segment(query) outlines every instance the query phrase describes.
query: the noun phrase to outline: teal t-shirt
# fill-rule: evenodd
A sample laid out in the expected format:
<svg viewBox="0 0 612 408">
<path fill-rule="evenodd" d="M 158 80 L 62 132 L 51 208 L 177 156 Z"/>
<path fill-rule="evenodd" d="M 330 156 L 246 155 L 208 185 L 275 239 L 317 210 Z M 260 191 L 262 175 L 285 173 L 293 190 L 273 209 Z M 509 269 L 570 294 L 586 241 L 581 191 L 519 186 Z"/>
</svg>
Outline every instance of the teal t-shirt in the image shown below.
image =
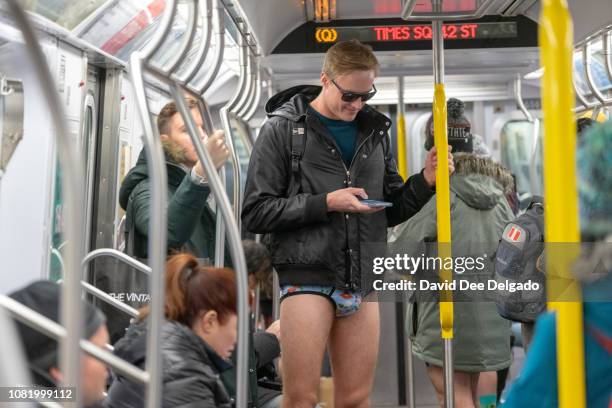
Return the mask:
<svg viewBox="0 0 612 408">
<path fill-rule="evenodd" d="M 358 130 L 356 121 L 348 122 L 340 120 L 336 120 L 328 118 L 322 115 L 310 106 L 311 113 L 314 113 L 321 122 L 326 128 L 334 139 L 340 150 L 340 153 L 343 160 L 347 167 L 349 167 L 355 152 Z"/>
</svg>

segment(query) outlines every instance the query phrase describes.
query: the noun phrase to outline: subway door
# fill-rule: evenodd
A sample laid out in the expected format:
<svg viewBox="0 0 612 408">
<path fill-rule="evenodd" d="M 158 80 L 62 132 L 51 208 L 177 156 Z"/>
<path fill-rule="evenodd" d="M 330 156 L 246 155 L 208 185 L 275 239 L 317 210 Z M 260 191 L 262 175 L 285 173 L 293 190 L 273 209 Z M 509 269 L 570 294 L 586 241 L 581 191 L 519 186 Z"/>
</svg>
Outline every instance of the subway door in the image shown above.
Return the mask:
<svg viewBox="0 0 612 408">
<path fill-rule="evenodd" d="M 98 123 L 100 91 L 100 83 L 99 72 L 96 68 L 89 66 L 87 70 L 87 78 L 85 86 L 83 109 L 81 118 L 80 149 L 82 158 L 85 165 L 84 181 L 86 210 L 85 233 L 85 238 L 86 252 L 90 251 L 94 244 L 92 241 L 93 228 L 94 222 L 93 218 L 95 171 L 96 169 L 96 152 L 98 129 Z"/>
<path fill-rule="evenodd" d="M 55 54 L 57 65 L 52 72 L 57 82 L 60 101 L 63 105 L 69 139 L 77 154 L 84 155 L 85 146 L 83 133 L 84 121 L 84 104 L 86 99 L 88 78 L 87 57 L 84 51 L 58 40 Z M 55 280 L 62 278 L 64 273 L 64 248 L 67 243 L 65 232 L 65 220 L 72 215 L 65 212 L 62 179 L 62 172 L 67 171 L 57 154 L 57 147 L 54 147 L 52 164 L 49 172 L 52 178 L 52 188 L 49 203 L 49 241 L 48 278 Z M 77 174 L 87 183 L 86 169 L 89 164 L 86 157 L 83 159 L 84 167 Z M 86 230 L 78 238 L 79 242 L 88 242 L 83 240 Z M 87 197 L 87 191 L 82 193 Z"/>
</svg>

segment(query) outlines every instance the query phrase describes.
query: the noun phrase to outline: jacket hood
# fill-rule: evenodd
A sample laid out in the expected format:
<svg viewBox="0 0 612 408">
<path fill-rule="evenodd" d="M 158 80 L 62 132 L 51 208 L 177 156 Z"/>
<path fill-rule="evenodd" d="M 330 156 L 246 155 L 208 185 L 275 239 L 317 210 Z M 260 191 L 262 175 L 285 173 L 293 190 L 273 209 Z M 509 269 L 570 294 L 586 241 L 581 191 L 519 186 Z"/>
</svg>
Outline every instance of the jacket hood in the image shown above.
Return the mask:
<svg viewBox="0 0 612 408">
<path fill-rule="evenodd" d="M 127 210 L 128 201 L 132 192 L 140 182 L 149 178 L 146 153 L 144 147 L 140 154 L 136 164 L 128 173 L 122 182 L 119 194 L 119 202 L 121 207 L 125 210 Z M 174 185 L 179 185 L 185 175 L 185 170 L 178 165 L 169 161 L 168 156 L 165 152 L 167 175 L 169 184 Z"/>
<path fill-rule="evenodd" d="M 512 175 L 502 166 L 494 162 L 490 159 L 482 157 L 478 157 L 472 154 L 454 154 L 455 171 L 450 181 L 450 188 L 454 192 L 470 207 L 482 210 L 487 210 L 492 209 L 503 196 L 511 190 L 513 182 Z"/>
<path fill-rule="evenodd" d="M 265 106 L 265 110 L 268 116 L 282 116 L 295 121 L 306 112 L 309 102 L 315 99 L 322 90 L 322 86 L 304 85 L 298 85 L 282 91 L 276 94 L 269 99 Z"/>
</svg>

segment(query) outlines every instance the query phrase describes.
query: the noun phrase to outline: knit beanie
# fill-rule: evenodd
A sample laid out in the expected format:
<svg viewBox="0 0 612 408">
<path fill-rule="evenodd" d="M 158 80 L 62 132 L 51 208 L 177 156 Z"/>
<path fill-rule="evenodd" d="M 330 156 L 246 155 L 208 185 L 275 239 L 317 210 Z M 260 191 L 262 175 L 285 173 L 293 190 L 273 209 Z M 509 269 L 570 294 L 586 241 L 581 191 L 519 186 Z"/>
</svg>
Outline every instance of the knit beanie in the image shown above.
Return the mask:
<svg viewBox="0 0 612 408">
<path fill-rule="evenodd" d="M 17 330 L 20 335 L 33 378 L 36 384 L 48 386 L 55 385 L 48 372 L 51 367 L 58 367 L 58 342 L 37 330 L 31 328 L 23 323 L 16 321 Z M 37 281 L 9 295 L 14 300 L 52 320 L 59 323 L 61 289 L 58 284 L 50 281 Z M 85 325 L 83 334 L 86 339 L 90 338 L 105 322 L 105 318 L 101 311 L 91 304 L 83 302 L 82 306 L 84 313 Z"/>
<path fill-rule="evenodd" d="M 452 148 L 453 153 L 461 152 L 468 153 L 473 152 L 473 138 L 470 132 L 472 126 L 464 114 L 465 105 L 461 100 L 454 98 L 450 98 L 447 102 L 447 131 L 448 143 Z M 427 122 L 427 138 L 425 144 L 425 149 L 430 150 L 434 145 L 434 131 L 433 114 Z"/>
</svg>

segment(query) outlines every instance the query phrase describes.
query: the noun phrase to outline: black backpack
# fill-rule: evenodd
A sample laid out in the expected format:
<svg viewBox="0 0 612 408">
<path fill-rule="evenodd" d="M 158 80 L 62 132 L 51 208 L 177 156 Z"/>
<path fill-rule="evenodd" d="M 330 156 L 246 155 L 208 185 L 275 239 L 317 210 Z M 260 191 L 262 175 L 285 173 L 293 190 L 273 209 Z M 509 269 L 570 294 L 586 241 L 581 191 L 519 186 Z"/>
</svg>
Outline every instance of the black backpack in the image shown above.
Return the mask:
<svg viewBox="0 0 612 408">
<path fill-rule="evenodd" d="M 534 198 L 524 213 L 505 226 L 495 257 L 495 277 L 498 283 L 524 283 L 531 281 L 539 285 L 539 290 L 498 291 L 496 297 L 497 308 L 500 315 L 509 320 L 527 323 L 533 322 L 546 309 L 546 275 L 537 268 L 538 258 L 542 255 L 544 248 L 544 210 L 541 198 Z"/>
</svg>

